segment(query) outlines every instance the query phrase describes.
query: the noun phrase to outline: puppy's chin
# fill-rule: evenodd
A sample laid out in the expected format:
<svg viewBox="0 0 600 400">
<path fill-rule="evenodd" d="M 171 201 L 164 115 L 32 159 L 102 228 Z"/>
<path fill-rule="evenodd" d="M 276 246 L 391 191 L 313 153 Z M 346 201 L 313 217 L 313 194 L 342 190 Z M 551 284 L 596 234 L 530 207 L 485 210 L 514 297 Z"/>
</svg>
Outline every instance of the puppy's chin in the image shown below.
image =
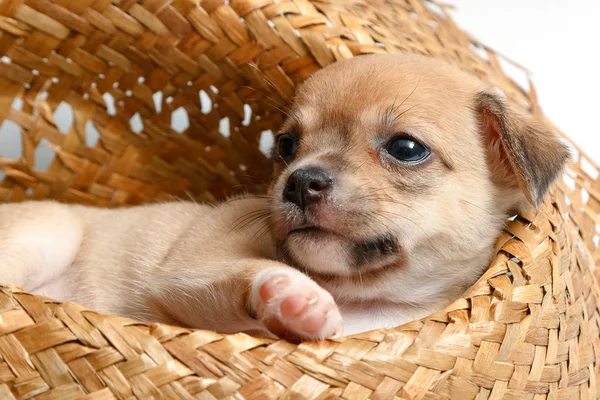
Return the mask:
<svg viewBox="0 0 600 400">
<path fill-rule="evenodd" d="M 282 243 L 282 249 L 287 261 L 313 276 L 317 275 L 323 278 L 340 277 L 347 277 L 351 278 L 356 275 L 382 270 L 389 266 L 402 264 L 402 252 L 396 239 L 391 234 L 386 234 L 365 240 L 353 240 L 333 232 L 317 229 L 302 230 L 292 231 Z"/>
<path fill-rule="evenodd" d="M 346 239 L 334 233 L 316 231 L 307 231 L 293 232 L 288 235 L 282 244 L 283 251 L 291 263 L 299 268 L 311 273 L 326 275 L 347 275 L 351 273 L 352 265 L 352 255 Z"/>
</svg>

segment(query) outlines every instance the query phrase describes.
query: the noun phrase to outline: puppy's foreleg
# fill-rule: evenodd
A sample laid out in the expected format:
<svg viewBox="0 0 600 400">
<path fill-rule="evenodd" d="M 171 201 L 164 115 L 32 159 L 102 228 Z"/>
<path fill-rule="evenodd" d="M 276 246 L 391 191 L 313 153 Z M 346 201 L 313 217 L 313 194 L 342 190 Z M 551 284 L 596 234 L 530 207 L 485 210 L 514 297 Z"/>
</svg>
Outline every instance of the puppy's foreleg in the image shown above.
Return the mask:
<svg viewBox="0 0 600 400">
<path fill-rule="evenodd" d="M 264 259 L 240 259 L 227 262 L 210 261 L 193 271 L 188 269 L 175 272 L 175 268 L 170 268 L 169 273 L 157 279 L 150 290 L 154 310 L 162 310 L 162 315 L 158 319 L 168 323 L 182 323 L 192 327 L 215 330 L 222 333 L 268 331 L 276 336 L 290 340 L 309 339 L 324 339 L 340 336 L 343 329 L 342 317 L 331 294 L 303 273 L 284 264 Z M 200 271 L 214 271 L 204 276 Z"/>
<path fill-rule="evenodd" d="M 0 283 L 17 285 L 28 291 L 34 291 L 60 277 L 74 260 L 80 246 L 83 235 L 83 222 L 65 205 L 54 202 L 47 201 L 43 202 L 28 202 L 16 204 L 0 204 Z"/>
</svg>

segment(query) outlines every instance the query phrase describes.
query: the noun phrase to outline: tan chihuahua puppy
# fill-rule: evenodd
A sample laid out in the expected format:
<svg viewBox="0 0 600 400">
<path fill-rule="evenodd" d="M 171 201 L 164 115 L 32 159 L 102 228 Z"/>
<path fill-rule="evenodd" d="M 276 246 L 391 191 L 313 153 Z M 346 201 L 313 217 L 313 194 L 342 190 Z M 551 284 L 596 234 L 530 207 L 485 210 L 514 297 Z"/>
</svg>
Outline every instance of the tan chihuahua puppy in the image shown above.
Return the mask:
<svg viewBox="0 0 600 400">
<path fill-rule="evenodd" d="M 527 204 L 538 205 L 567 162 L 568 150 L 550 131 L 508 105 L 474 77 L 440 61 L 415 55 L 370 55 L 341 61 L 316 73 L 299 90 L 288 119 L 277 138 L 274 153 L 277 168 L 268 197 L 237 197 L 215 208 L 189 203 L 172 203 L 113 210 L 64 205 L 50 201 L 0 205 L 0 282 L 18 284 L 27 290 L 62 300 L 73 300 L 96 310 L 135 318 L 227 332 L 260 331 L 291 339 L 319 339 L 381 327 L 391 327 L 439 310 L 460 296 L 483 272 L 508 214 Z"/>
</svg>

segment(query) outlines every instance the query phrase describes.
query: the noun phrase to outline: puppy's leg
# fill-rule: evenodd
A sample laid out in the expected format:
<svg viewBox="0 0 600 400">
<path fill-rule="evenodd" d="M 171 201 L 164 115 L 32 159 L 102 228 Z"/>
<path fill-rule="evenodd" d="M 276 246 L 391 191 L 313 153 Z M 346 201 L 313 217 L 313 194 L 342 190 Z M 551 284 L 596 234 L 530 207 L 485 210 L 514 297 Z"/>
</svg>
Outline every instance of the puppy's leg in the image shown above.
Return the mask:
<svg viewBox="0 0 600 400">
<path fill-rule="evenodd" d="M 326 339 L 341 335 L 343 328 L 342 317 L 331 295 L 306 275 L 284 264 L 266 259 L 242 258 L 236 259 L 204 262 L 193 268 L 181 268 L 182 263 L 168 260 L 163 269 L 143 278 L 145 290 L 139 303 L 144 305 L 144 319 L 172 324 L 181 324 L 196 328 L 213 330 L 224 333 L 269 331 L 276 336 L 290 340 L 307 339 Z M 125 314 L 135 317 L 135 313 L 129 312 Z"/>
<path fill-rule="evenodd" d="M 324 339 L 342 336 L 343 324 L 341 315 L 331 294 L 317 284 L 306 275 L 292 268 L 283 265 L 267 268 L 257 273 L 252 281 L 249 303 L 267 329 L 275 335 L 291 340 L 304 339 Z"/>
<path fill-rule="evenodd" d="M 81 243 L 83 235 L 83 222 L 65 205 L 53 202 L 28 202 L 17 204 L 0 204 L 0 283 L 18 285 L 28 291 L 35 291 L 49 284 L 63 275 L 66 269 L 74 260 Z"/>
</svg>

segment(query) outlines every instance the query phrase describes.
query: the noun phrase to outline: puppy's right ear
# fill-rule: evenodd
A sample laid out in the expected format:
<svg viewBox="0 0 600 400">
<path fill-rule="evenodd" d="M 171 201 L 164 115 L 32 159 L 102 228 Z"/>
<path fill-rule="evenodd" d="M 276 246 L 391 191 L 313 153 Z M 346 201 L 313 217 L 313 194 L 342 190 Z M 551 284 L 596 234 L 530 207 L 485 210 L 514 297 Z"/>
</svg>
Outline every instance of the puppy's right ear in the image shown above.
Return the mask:
<svg viewBox="0 0 600 400">
<path fill-rule="evenodd" d="M 476 109 L 480 119 L 483 141 L 486 147 L 488 160 L 495 183 L 507 188 L 520 187 L 524 193 L 527 200 L 536 207 L 540 205 L 551 186 L 561 174 L 569 159 L 569 150 L 558 138 L 554 133 L 544 126 L 538 123 L 530 116 L 508 105 L 497 96 L 488 92 L 482 92 L 477 95 L 476 104 Z"/>
</svg>

